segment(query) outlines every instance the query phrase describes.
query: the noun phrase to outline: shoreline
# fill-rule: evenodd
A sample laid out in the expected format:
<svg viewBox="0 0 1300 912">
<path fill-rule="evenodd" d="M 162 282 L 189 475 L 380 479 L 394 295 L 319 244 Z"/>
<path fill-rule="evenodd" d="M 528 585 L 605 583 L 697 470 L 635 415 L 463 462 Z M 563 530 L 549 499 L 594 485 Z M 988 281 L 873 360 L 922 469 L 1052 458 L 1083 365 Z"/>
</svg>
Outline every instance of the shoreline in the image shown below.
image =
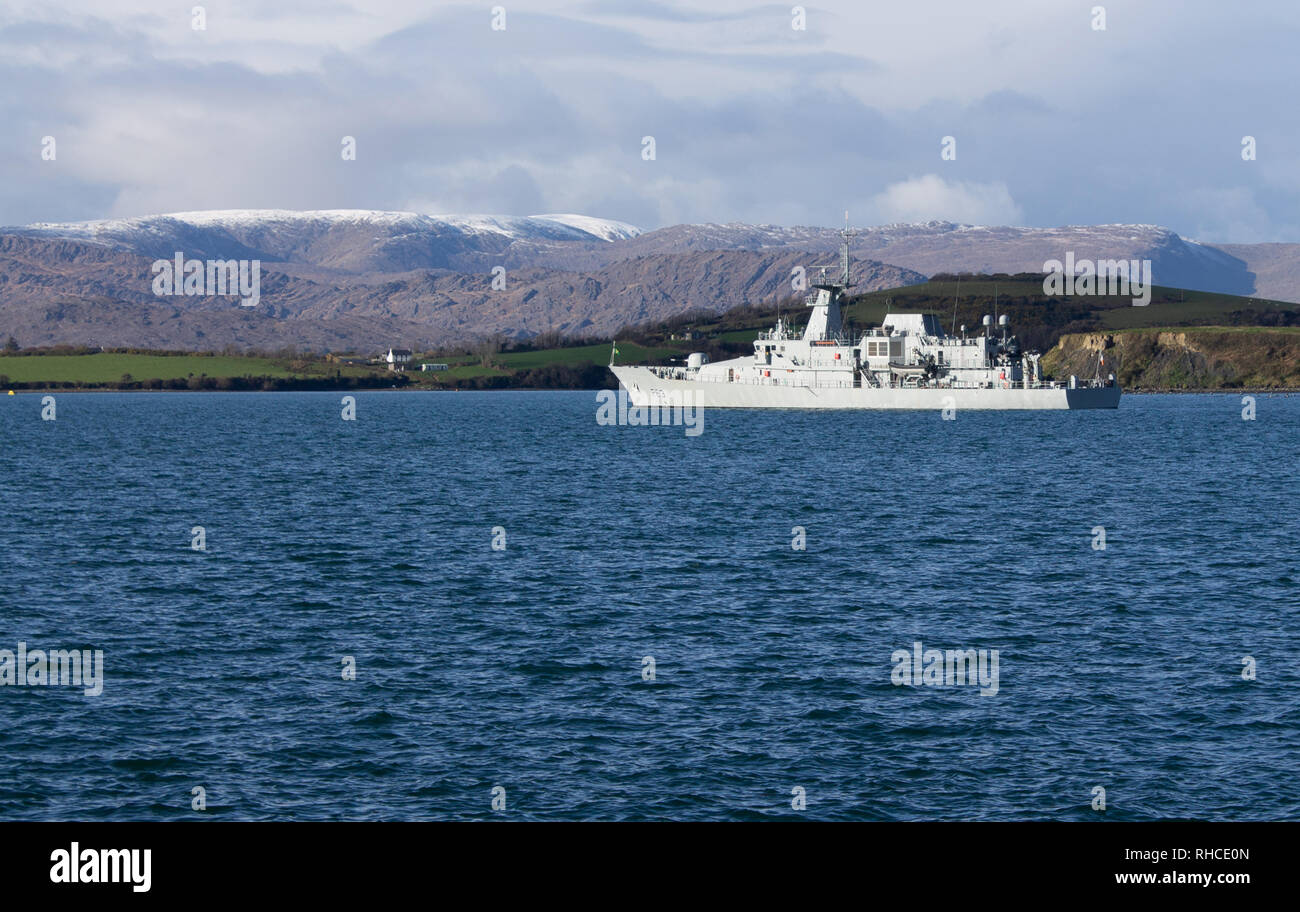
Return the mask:
<svg viewBox="0 0 1300 912">
<path fill-rule="evenodd" d="M 107 387 L 47 387 L 35 389 L 6 389 L 2 396 L 67 394 L 72 393 L 206 394 L 217 393 L 231 394 L 324 393 L 394 392 L 413 393 L 496 393 L 597 392 L 618 387 L 564 388 L 509 387 L 493 389 L 437 388 L 406 385 L 375 387 L 342 387 L 334 389 L 269 390 L 259 389 L 150 389 Z M 1271 388 L 1244 387 L 1232 389 L 1144 388 L 1122 390 L 1124 396 L 1162 395 L 1171 394 L 1184 395 L 1201 394 L 1230 396 L 1243 395 L 1288 395 L 1300 393 L 1300 388 Z"/>
<path fill-rule="evenodd" d="M 1211 388 L 1201 389 L 1171 388 L 1167 389 L 1153 388 L 1127 389 L 1123 390 L 1123 395 L 1184 394 L 1219 394 L 1226 395 L 1249 394 L 1287 394 L 1300 393 L 1300 388 L 1272 388 L 1242 387 L 1233 389 Z"/>
</svg>

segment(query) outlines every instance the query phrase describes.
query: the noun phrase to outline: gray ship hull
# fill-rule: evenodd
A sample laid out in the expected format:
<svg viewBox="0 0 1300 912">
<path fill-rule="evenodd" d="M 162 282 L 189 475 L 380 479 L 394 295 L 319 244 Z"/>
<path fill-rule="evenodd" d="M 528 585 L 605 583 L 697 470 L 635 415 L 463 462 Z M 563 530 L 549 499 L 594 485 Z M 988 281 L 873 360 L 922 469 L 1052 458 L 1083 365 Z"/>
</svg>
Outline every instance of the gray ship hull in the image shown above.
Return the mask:
<svg viewBox="0 0 1300 912">
<path fill-rule="evenodd" d="M 1023 410 L 1116 409 L 1122 393 L 1120 386 L 1065 388 L 907 388 L 790 386 L 686 380 L 661 378 L 645 367 L 613 365 L 612 370 L 626 390 L 631 404 L 638 407 L 683 405 L 712 408 L 855 409 L 940 410 L 947 408 L 962 410 Z"/>
</svg>

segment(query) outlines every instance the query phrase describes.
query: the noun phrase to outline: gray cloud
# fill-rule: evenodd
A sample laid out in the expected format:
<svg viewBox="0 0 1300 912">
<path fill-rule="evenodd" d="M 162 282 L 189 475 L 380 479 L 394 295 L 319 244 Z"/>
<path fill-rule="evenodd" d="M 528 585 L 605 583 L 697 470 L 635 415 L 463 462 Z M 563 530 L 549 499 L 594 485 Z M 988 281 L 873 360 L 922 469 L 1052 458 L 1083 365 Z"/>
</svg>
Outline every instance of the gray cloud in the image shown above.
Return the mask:
<svg viewBox="0 0 1300 912">
<path fill-rule="evenodd" d="M 931 216 L 957 220 L 1014 219 L 1037 225 L 1152 221 L 1212 241 L 1300 240 L 1300 127 L 1287 115 L 1300 12 L 1289 4 L 1256 4 L 1225 22 L 1205 0 L 1108 3 L 1108 29 L 1094 33 L 1085 14 L 1021 0 L 973 4 L 932 0 L 884 13 L 848 2 L 807 7 L 808 31 L 790 29 L 790 7 L 723 2 L 709 8 L 663 2 L 511 5 L 505 32 L 491 30 L 489 6 L 392 3 L 375 12 L 362 7 L 244 3 L 230 12 L 211 4 L 207 32 L 192 32 L 187 15 L 136 0 L 0 16 L 0 222 L 9 224 L 210 208 L 360 208 L 474 212 L 582 212 L 653 227 L 687 220 L 835 224 L 846 207 L 857 222 Z M 1259 161 L 1241 161 L 1243 135 L 1257 137 Z M 58 161 L 41 161 L 41 138 L 56 136 Z M 343 136 L 357 138 L 357 161 L 339 159 Z M 940 159 L 940 139 L 957 138 L 957 160 Z M 657 158 L 643 161 L 641 139 L 655 137 Z"/>
</svg>

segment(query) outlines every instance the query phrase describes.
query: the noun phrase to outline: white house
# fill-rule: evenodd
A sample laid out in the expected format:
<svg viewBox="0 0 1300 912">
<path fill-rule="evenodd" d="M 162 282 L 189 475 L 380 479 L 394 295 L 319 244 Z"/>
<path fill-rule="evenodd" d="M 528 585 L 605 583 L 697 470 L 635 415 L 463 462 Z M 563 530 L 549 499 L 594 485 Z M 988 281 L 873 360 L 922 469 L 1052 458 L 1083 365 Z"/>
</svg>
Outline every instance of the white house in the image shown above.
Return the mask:
<svg viewBox="0 0 1300 912">
<path fill-rule="evenodd" d="M 411 360 L 412 354 L 411 350 L 390 348 L 390 349 L 385 359 L 388 365 L 389 371 L 404 371 Z"/>
</svg>

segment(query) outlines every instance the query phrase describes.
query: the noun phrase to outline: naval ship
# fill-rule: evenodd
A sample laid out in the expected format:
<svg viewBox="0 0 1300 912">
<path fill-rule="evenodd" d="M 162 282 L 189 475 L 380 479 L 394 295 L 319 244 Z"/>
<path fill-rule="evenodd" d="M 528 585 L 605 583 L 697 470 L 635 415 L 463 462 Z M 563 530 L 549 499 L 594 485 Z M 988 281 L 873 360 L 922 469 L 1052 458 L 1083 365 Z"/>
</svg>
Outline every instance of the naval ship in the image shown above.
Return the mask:
<svg viewBox="0 0 1300 912">
<path fill-rule="evenodd" d="M 682 366 L 635 366 L 614 364 L 615 346 L 609 365 L 635 407 L 882 409 L 1116 409 L 1122 394 L 1113 374 L 1100 377 L 1102 359 L 1098 359 L 1097 377 L 1085 380 L 1071 375 L 1064 383 L 1045 380 L 1039 368 L 1040 353 L 1023 351 L 1010 331 L 1008 317 L 983 316 L 982 334 L 946 334 L 935 314 L 888 313 L 880 325 L 854 341 L 844 335 L 840 306 L 846 290 L 851 287 L 847 237 L 842 244 L 839 281 L 814 283 L 815 293 L 804 299 L 812 314 L 800 335 L 780 317 L 772 330 L 759 333 L 752 355 L 712 363 L 704 353 L 691 353 Z"/>
</svg>

